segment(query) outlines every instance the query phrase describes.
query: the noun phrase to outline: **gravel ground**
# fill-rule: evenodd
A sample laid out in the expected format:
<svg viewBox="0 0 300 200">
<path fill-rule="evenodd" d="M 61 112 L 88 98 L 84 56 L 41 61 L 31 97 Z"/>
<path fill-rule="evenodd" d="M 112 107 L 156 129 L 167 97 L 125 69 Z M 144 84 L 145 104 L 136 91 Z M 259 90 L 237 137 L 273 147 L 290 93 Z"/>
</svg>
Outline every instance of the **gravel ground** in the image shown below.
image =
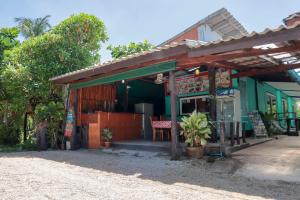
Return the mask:
<svg viewBox="0 0 300 200">
<path fill-rule="evenodd" d="M 198 199 L 292 199 L 300 199 L 300 185 L 281 181 L 267 181 L 243 177 L 235 174 L 235 172 L 240 166 L 240 162 L 233 159 L 219 160 L 212 163 L 208 163 L 203 160 L 192 160 L 170 161 L 168 156 L 160 154 L 148 152 L 140 152 L 119 150 L 106 152 L 81 150 L 82 151 L 62 151 L 30 152 L 12 153 L 0 154 L 0 199 L 94 199 Z"/>
</svg>

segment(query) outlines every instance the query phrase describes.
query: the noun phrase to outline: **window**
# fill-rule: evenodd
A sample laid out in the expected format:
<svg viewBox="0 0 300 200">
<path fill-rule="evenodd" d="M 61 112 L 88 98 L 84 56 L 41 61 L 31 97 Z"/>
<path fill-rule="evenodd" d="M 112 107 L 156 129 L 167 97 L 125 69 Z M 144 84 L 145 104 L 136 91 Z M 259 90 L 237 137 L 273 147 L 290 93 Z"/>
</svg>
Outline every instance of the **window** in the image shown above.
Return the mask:
<svg viewBox="0 0 300 200">
<path fill-rule="evenodd" d="M 277 98 L 273 95 L 268 93 L 266 94 L 267 102 L 267 113 L 271 114 L 272 112 L 273 114 L 277 112 L 276 99 Z"/>
<path fill-rule="evenodd" d="M 196 110 L 198 112 L 209 112 L 209 101 L 207 97 L 208 96 L 198 96 L 196 97 L 181 98 L 180 101 L 180 114 L 183 115 L 191 114 L 192 112 Z"/>
</svg>

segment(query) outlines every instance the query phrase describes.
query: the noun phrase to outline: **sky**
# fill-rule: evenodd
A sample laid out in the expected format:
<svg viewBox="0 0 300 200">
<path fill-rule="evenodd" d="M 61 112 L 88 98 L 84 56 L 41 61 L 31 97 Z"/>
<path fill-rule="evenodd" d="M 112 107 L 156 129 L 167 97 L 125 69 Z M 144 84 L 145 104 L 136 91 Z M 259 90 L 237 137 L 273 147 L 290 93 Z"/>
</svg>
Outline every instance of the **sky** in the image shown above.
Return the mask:
<svg viewBox="0 0 300 200">
<path fill-rule="evenodd" d="M 257 31 L 263 31 L 266 27 L 275 28 L 282 24 L 282 19 L 295 12 L 300 11 L 300 0 L 202 0 L 105 0 L 0 0 L 0 28 L 15 26 L 14 17 L 27 17 L 31 18 L 42 17 L 46 15 L 51 15 L 50 22 L 53 26 L 73 14 L 82 12 L 92 14 L 103 20 L 106 26 L 108 34 L 110 38 L 102 47 L 100 53 L 102 57 L 100 61 L 105 61 L 111 59 L 110 54 L 106 47 L 110 44 L 114 45 L 127 44 L 132 41 L 139 42 L 145 39 L 149 40 L 154 45 L 160 44 L 208 15 L 223 7 L 227 9 L 246 29 L 248 32 Z"/>
</svg>

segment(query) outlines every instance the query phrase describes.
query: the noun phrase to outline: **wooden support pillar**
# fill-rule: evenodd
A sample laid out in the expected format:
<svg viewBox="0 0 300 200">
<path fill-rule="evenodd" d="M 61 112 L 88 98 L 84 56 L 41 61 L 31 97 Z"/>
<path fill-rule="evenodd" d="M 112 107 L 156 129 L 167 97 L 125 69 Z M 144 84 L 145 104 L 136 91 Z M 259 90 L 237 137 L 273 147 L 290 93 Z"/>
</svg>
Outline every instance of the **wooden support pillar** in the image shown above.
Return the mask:
<svg viewBox="0 0 300 200">
<path fill-rule="evenodd" d="M 217 117 L 216 116 L 216 83 L 215 78 L 216 72 L 216 68 L 214 67 L 209 66 L 208 69 L 209 88 L 210 102 L 210 106 L 209 110 L 210 114 L 210 120 L 213 120 L 211 121 L 216 122 Z M 211 141 L 215 143 L 217 142 L 217 133 L 215 125 L 214 127 L 213 125 L 212 130 Z"/>
<path fill-rule="evenodd" d="M 77 109 L 78 103 L 78 91 L 77 89 L 73 89 L 73 103 L 72 101 L 73 105 L 74 112 L 73 121 L 73 126 L 72 135 L 70 139 L 71 149 L 74 150 L 76 149 L 76 139 L 77 123 L 77 117 L 78 107 Z"/>
<path fill-rule="evenodd" d="M 169 74 L 169 87 L 171 99 L 171 126 L 172 124 L 171 131 L 171 158 L 172 160 L 176 160 L 179 159 L 179 154 L 177 146 L 178 146 L 178 136 L 177 111 L 176 107 L 177 101 L 176 85 L 175 78 L 175 71 L 170 71 Z"/>
</svg>

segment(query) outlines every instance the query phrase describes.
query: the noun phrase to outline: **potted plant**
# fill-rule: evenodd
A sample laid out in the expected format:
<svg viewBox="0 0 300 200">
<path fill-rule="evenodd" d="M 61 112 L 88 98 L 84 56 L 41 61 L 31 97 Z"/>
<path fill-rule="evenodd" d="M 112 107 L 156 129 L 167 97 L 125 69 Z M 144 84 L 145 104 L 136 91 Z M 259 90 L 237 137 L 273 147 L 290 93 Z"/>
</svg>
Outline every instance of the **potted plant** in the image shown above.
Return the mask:
<svg viewBox="0 0 300 200">
<path fill-rule="evenodd" d="M 102 134 L 103 136 L 106 141 L 104 142 L 105 146 L 105 148 L 109 148 L 111 144 L 112 137 L 112 133 L 110 129 L 109 128 L 106 128 L 102 129 Z"/>
<path fill-rule="evenodd" d="M 209 122 L 208 122 L 206 114 L 194 111 L 191 115 L 187 117 L 183 117 L 181 122 L 180 125 L 182 129 L 181 131 L 181 135 L 184 135 L 185 139 L 185 143 L 187 143 L 186 151 L 186 155 L 190 157 L 194 157 L 199 158 L 203 157 L 204 151 L 204 147 L 208 141 L 206 140 L 210 138 L 211 131 Z"/>
</svg>

